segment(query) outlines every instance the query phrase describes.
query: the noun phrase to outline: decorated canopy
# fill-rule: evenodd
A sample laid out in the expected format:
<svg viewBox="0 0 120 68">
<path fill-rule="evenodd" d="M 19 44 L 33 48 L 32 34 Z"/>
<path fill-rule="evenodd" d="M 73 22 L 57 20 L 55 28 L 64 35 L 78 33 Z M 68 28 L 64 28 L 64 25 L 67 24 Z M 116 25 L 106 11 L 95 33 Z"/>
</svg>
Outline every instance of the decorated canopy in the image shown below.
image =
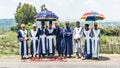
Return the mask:
<svg viewBox="0 0 120 68">
<path fill-rule="evenodd" d="M 41 12 L 40 12 L 36 15 L 33 17 L 38 21 L 54 21 L 58 20 L 58 16 L 56 15 L 54 15 L 56 14 L 51 11 L 47 10 L 47 8 L 45 8 L 45 5 L 42 5 L 41 8 Z"/>
</svg>

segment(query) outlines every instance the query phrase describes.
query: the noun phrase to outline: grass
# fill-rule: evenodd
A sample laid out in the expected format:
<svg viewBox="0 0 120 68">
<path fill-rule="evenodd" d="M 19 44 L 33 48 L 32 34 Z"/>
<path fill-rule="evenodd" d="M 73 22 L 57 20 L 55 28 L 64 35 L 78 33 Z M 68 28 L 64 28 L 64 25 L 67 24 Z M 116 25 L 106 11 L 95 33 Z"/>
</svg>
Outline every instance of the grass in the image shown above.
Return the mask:
<svg viewBox="0 0 120 68">
<path fill-rule="evenodd" d="M 19 47 L 17 39 L 17 34 L 15 32 L 9 31 L 4 31 L 6 32 L 1 32 L 0 35 L 0 55 L 7 55 L 12 54 L 17 55 L 19 51 Z"/>
</svg>

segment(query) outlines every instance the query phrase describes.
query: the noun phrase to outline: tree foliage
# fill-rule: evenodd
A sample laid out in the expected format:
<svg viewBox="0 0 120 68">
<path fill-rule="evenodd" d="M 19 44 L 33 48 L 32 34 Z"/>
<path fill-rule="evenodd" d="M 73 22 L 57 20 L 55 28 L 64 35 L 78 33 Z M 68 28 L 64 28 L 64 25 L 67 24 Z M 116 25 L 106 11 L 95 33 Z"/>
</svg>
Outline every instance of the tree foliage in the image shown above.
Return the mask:
<svg viewBox="0 0 120 68">
<path fill-rule="evenodd" d="M 18 24 L 18 25 L 22 23 L 28 24 L 29 22 L 33 22 L 34 21 L 34 17 L 37 13 L 36 9 L 33 5 L 25 3 L 24 3 L 22 6 L 20 2 L 18 6 L 19 7 L 17 7 L 15 15 L 15 19 Z"/>
</svg>

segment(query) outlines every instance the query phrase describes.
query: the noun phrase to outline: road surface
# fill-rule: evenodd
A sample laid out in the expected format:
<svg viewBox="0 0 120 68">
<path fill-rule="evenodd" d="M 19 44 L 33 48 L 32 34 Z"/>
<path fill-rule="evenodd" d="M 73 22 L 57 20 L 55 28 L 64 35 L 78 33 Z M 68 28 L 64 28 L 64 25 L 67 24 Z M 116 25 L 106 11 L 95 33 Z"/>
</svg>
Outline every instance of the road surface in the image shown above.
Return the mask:
<svg viewBox="0 0 120 68">
<path fill-rule="evenodd" d="M 120 68 L 120 55 L 114 54 L 108 54 L 110 55 L 105 54 L 101 54 L 100 57 L 100 59 L 98 60 L 83 60 L 74 58 L 74 57 L 70 59 L 62 59 L 64 60 L 59 62 L 55 61 L 51 61 L 45 62 L 44 61 L 40 62 L 34 62 L 30 61 L 26 60 L 28 61 L 23 61 L 18 58 L 18 56 L 16 57 L 17 56 L 13 57 L 0 57 L 0 68 Z"/>
</svg>

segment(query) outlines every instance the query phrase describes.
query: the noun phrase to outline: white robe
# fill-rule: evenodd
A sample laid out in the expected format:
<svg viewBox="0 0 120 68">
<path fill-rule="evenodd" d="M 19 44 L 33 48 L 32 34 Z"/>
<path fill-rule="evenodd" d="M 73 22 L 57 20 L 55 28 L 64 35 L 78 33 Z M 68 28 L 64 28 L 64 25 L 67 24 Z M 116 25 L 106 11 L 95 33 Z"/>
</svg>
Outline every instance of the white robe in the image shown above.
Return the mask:
<svg viewBox="0 0 120 68">
<path fill-rule="evenodd" d="M 84 30 L 85 38 L 87 45 L 86 44 L 87 50 L 87 54 L 90 54 L 90 41 L 91 37 L 90 36 L 91 30 L 89 29 L 88 31 Z"/>
<path fill-rule="evenodd" d="M 93 30 L 92 45 L 92 56 L 93 58 L 97 58 L 98 56 L 98 48 L 100 40 L 100 30 Z"/>
<path fill-rule="evenodd" d="M 82 27 L 77 28 L 76 26 L 74 29 L 73 35 L 73 39 L 80 39 L 76 41 L 78 42 L 76 42 L 74 40 L 74 51 L 77 52 L 80 50 L 81 54 L 82 52 L 82 43 L 81 38 L 83 34 L 83 32 Z"/>
<path fill-rule="evenodd" d="M 35 54 L 32 55 L 36 55 L 37 54 L 37 50 L 38 48 L 37 47 L 36 40 L 38 40 L 38 37 L 36 37 L 37 31 L 36 29 L 36 31 L 32 30 L 30 31 L 31 33 L 31 38 L 30 36 L 31 42 L 34 42 L 30 44 L 33 44 L 33 48 L 31 49 L 33 49 L 33 53 Z"/>
<path fill-rule="evenodd" d="M 47 43 L 47 48 L 50 54 L 51 53 L 55 53 L 53 52 L 53 48 L 54 42 L 53 44 L 54 40 L 54 35 L 48 35 L 47 37 L 47 41 L 48 45 Z M 48 29 L 49 34 L 50 33 L 54 33 L 53 32 L 54 29 Z"/>
<path fill-rule="evenodd" d="M 24 49 L 23 48 L 22 50 L 24 50 L 24 57 L 28 57 L 27 54 L 27 41 L 25 41 L 27 40 L 23 41 Z M 22 35 L 22 36 L 27 37 L 27 30 L 22 31 L 24 30 L 20 30 L 20 31 Z M 21 46 L 22 43 L 20 41 L 19 45 L 20 43 L 20 54 L 21 54 L 21 48 L 22 44 Z"/>
</svg>

